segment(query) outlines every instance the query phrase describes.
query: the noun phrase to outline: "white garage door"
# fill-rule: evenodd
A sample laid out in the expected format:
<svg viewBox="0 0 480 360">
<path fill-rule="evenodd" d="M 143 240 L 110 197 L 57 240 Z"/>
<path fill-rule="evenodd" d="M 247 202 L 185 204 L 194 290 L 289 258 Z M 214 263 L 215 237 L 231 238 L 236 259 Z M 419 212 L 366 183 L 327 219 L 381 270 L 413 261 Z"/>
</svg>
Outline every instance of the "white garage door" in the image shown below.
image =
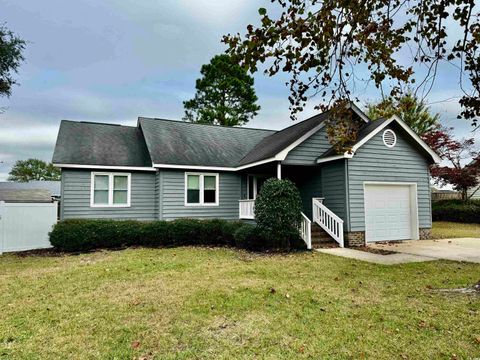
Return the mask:
<svg viewBox="0 0 480 360">
<path fill-rule="evenodd" d="M 369 242 L 395 240 L 404 240 L 412 238 L 412 214 L 413 210 L 412 206 L 410 193 L 414 188 L 408 185 L 381 185 L 365 185 L 365 210 L 366 232 L 366 241 Z"/>
</svg>

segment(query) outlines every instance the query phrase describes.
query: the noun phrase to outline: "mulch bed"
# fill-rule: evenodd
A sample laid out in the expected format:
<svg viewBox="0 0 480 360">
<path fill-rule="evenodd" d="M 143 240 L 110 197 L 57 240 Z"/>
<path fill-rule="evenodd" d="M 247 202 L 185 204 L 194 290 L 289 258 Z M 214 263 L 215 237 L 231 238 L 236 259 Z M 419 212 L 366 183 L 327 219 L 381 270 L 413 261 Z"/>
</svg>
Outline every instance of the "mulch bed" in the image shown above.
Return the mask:
<svg viewBox="0 0 480 360">
<path fill-rule="evenodd" d="M 380 249 L 372 248 L 367 246 L 364 246 L 360 247 L 356 247 L 353 249 L 376 254 L 383 255 L 387 255 L 396 254 L 397 252 L 389 250 Z"/>
</svg>

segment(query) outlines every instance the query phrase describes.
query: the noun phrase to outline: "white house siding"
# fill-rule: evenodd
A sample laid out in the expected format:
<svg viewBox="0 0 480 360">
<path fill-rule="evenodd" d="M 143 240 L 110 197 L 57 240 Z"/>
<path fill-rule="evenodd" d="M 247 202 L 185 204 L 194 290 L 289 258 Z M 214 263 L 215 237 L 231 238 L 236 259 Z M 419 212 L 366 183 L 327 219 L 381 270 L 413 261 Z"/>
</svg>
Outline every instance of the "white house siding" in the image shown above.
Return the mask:
<svg viewBox="0 0 480 360">
<path fill-rule="evenodd" d="M 98 218 L 148 220 L 153 220 L 158 218 L 156 207 L 155 186 L 155 172 L 131 172 L 131 206 L 122 208 L 99 208 L 90 206 L 91 178 L 91 170 L 64 169 L 62 171 L 62 182 L 61 219 L 81 218 Z"/>
<path fill-rule="evenodd" d="M 479 186 L 472 188 L 467 191 L 468 196 L 472 196 L 469 198 L 472 200 L 480 200 L 480 190 Z M 472 194 L 473 192 L 473 196 Z"/>
<path fill-rule="evenodd" d="M 389 148 L 384 145 L 382 138 L 383 130 L 360 148 L 352 159 L 348 160 L 348 190 L 350 210 L 350 231 L 365 231 L 364 196 L 364 181 L 389 182 L 405 182 L 417 184 L 419 228 L 431 228 L 431 206 L 428 162 L 408 139 L 400 128 L 396 126 L 391 126 L 397 136 L 397 143 L 393 148 Z"/>
</svg>

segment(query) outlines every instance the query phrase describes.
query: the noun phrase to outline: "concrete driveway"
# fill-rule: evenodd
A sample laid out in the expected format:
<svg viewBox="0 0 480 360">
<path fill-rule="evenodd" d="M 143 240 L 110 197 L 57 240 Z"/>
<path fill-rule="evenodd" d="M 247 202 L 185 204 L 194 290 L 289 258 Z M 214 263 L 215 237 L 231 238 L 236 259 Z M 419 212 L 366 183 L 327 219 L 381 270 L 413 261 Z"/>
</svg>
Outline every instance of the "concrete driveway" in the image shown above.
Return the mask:
<svg viewBox="0 0 480 360">
<path fill-rule="evenodd" d="M 465 261 L 469 262 L 480 263 L 480 238 L 459 238 L 455 239 L 425 240 L 415 240 L 391 243 L 375 244 L 368 244 L 369 247 L 388 250 L 406 254 L 416 255 L 438 259 L 444 259 L 458 261 Z"/>
</svg>

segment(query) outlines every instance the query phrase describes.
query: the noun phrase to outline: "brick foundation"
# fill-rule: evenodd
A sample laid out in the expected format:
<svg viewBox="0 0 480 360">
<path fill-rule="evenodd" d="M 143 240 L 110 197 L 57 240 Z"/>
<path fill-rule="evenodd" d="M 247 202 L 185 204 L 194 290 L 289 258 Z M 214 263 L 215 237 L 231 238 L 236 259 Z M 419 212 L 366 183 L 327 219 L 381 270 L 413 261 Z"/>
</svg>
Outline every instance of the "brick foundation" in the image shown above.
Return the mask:
<svg viewBox="0 0 480 360">
<path fill-rule="evenodd" d="M 420 240 L 424 240 L 431 239 L 432 238 L 431 229 L 432 228 L 420 228 L 419 231 L 419 238 Z"/>
<path fill-rule="evenodd" d="M 365 246 L 365 232 L 361 231 L 357 231 L 359 232 L 346 232 L 345 234 L 346 246 L 351 247 Z"/>
</svg>

